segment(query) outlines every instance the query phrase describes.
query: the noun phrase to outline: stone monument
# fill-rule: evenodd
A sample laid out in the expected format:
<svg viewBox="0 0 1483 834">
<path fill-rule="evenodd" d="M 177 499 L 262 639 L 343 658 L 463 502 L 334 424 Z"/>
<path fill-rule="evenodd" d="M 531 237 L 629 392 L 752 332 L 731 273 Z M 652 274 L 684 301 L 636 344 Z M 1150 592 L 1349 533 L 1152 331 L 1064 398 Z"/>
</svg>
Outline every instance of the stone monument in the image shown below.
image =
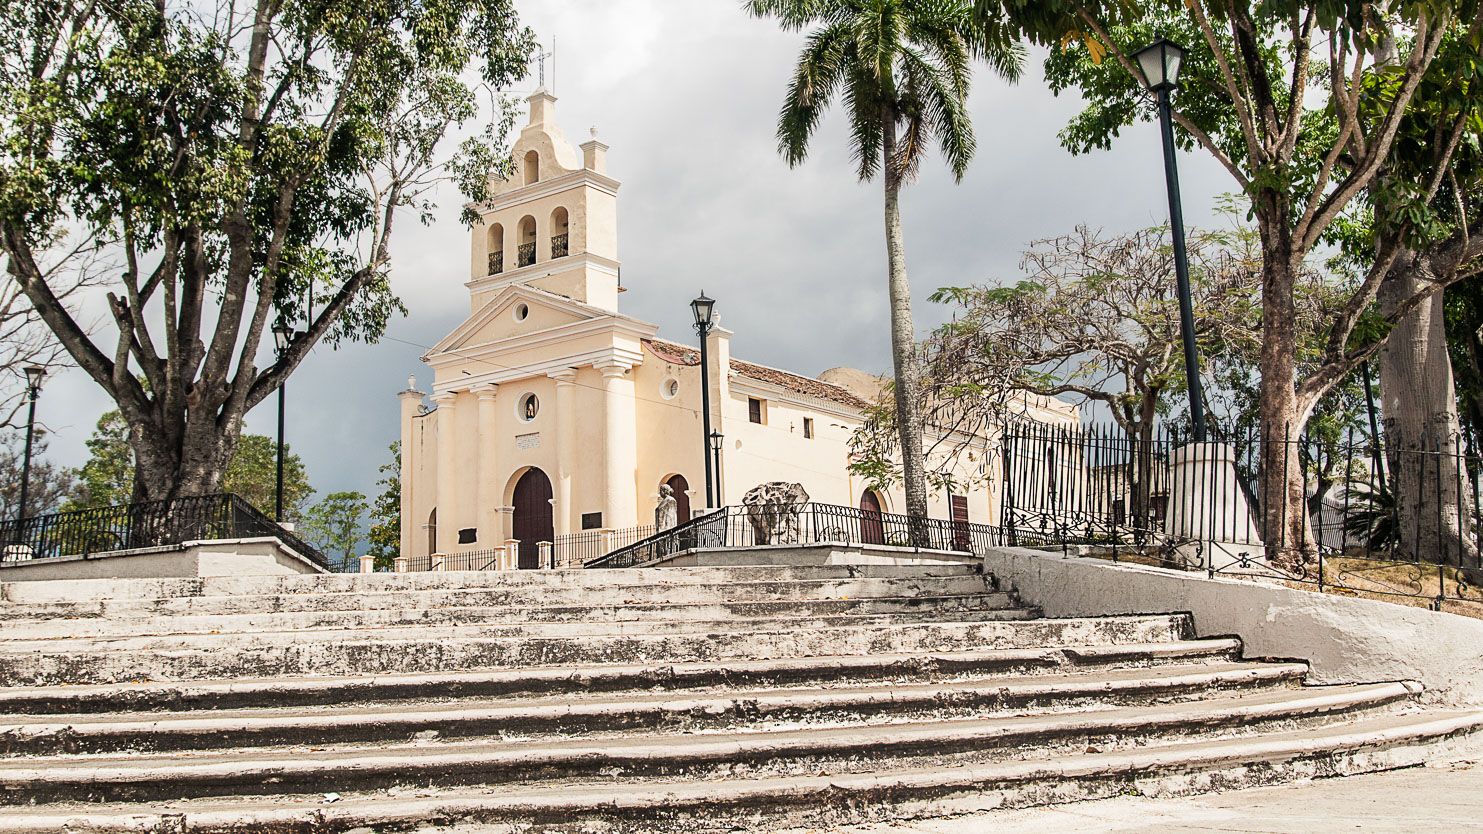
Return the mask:
<svg viewBox="0 0 1483 834">
<path fill-rule="evenodd" d="M 673 488 L 668 484 L 661 484 L 659 498 L 655 508 L 654 515 L 655 532 L 659 532 L 673 528 L 678 525 L 678 503 L 673 494 Z"/>
<path fill-rule="evenodd" d="M 800 542 L 800 516 L 802 508 L 809 500 L 809 495 L 800 483 L 769 482 L 754 487 L 743 496 L 742 503 L 746 508 L 748 521 L 754 533 L 755 545 L 796 543 Z"/>
</svg>

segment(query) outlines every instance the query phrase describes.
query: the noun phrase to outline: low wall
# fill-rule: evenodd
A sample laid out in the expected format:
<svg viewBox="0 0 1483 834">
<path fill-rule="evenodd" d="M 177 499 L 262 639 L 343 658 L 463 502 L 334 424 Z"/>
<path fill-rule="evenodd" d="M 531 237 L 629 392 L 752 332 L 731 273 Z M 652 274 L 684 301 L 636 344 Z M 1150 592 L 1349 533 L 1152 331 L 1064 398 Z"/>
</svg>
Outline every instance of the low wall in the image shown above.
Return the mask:
<svg viewBox="0 0 1483 834">
<path fill-rule="evenodd" d="M 890 565 L 977 564 L 977 558 L 965 553 L 880 545 L 853 545 L 833 543 L 803 545 L 791 544 L 692 549 L 652 563 L 668 567 L 710 567 L 766 565 Z"/>
<path fill-rule="evenodd" d="M 0 562 L 0 582 L 125 578 L 162 578 L 216 576 L 239 576 L 325 573 L 322 568 L 272 537 L 186 542 L 175 546 L 31 560 Z"/>
<path fill-rule="evenodd" d="M 1443 704 L 1483 704 L 1483 621 L 1409 606 L 1295 589 L 1267 582 L 1208 577 L 1202 574 L 1015 548 L 991 550 L 984 558 L 984 569 L 1017 590 L 1024 602 L 1040 607 L 1049 617 L 1190 612 L 1200 636 L 1239 636 L 1247 657 L 1295 658 L 1309 662 L 1311 683 L 1346 683 L 1409 679 L 1424 684 L 1426 701 Z"/>
</svg>

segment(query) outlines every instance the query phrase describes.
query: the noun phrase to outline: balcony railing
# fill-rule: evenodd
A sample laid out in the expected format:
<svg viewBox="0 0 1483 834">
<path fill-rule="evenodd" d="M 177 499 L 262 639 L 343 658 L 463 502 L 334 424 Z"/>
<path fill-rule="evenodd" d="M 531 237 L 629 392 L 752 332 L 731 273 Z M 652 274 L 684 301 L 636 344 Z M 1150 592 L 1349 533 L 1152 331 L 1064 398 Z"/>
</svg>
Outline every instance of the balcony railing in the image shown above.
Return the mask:
<svg viewBox="0 0 1483 834">
<path fill-rule="evenodd" d="M 563 233 L 558 235 L 553 235 L 551 240 L 552 248 L 552 259 L 568 256 L 568 241 L 569 237 L 568 233 Z"/>
<path fill-rule="evenodd" d="M 522 267 L 529 266 L 535 263 L 535 242 L 519 244 L 517 252 L 518 258 L 517 266 Z"/>
<path fill-rule="evenodd" d="M 503 250 L 495 252 L 488 253 L 488 274 L 491 275 L 502 273 L 503 269 Z"/>
</svg>

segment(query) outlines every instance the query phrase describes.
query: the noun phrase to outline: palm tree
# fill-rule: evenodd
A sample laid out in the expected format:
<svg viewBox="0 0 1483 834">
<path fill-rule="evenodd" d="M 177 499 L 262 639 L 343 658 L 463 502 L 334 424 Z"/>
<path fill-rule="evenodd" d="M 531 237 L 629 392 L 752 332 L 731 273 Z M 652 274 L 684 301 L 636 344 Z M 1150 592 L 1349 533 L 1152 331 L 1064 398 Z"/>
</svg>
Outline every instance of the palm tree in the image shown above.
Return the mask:
<svg viewBox="0 0 1483 834">
<path fill-rule="evenodd" d="M 922 158 L 934 140 L 959 182 L 974 152 L 975 140 L 966 107 L 973 58 L 984 57 L 1002 78 L 1017 80 L 1025 57 L 1022 49 L 1006 33 L 975 23 L 972 3 L 955 0 L 751 0 L 746 5 L 753 16 L 776 18 L 786 31 L 810 30 L 780 113 L 777 135 L 780 151 L 791 167 L 801 164 L 807 156 L 808 143 L 833 95 L 839 93 L 850 118 L 852 150 L 862 182 L 883 171 L 884 205 L 895 398 L 908 516 L 927 516 L 927 495 L 919 400 L 920 381 L 914 370 L 915 337 L 899 207 L 899 189 L 917 175 Z"/>
</svg>

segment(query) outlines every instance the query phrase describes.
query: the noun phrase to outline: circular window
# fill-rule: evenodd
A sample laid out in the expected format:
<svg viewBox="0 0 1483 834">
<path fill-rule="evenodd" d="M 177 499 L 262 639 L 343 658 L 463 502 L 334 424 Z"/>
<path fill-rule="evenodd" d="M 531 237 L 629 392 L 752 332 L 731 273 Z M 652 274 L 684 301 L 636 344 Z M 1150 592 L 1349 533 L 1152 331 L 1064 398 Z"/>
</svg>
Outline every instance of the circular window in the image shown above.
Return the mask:
<svg viewBox="0 0 1483 834">
<path fill-rule="evenodd" d="M 519 400 L 517 417 L 524 422 L 530 422 L 535 418 L 539 411 L 539 401 L 535 394 L 529 392 Z"/>
<path fill-rule="evenodd" d="M 529 308 L 527 304 L 521 303 L 515 306 L 513 314 L 516 321 L 523 321 L 529 316 Z"/>
<path fill-rule="evenodd" d="M 664 380 L 661 387 L 661 394 L 664 399 L 672 399 L 678 395 L 680 387 L 678 380 L 672 377 Z"/>
</svg>

